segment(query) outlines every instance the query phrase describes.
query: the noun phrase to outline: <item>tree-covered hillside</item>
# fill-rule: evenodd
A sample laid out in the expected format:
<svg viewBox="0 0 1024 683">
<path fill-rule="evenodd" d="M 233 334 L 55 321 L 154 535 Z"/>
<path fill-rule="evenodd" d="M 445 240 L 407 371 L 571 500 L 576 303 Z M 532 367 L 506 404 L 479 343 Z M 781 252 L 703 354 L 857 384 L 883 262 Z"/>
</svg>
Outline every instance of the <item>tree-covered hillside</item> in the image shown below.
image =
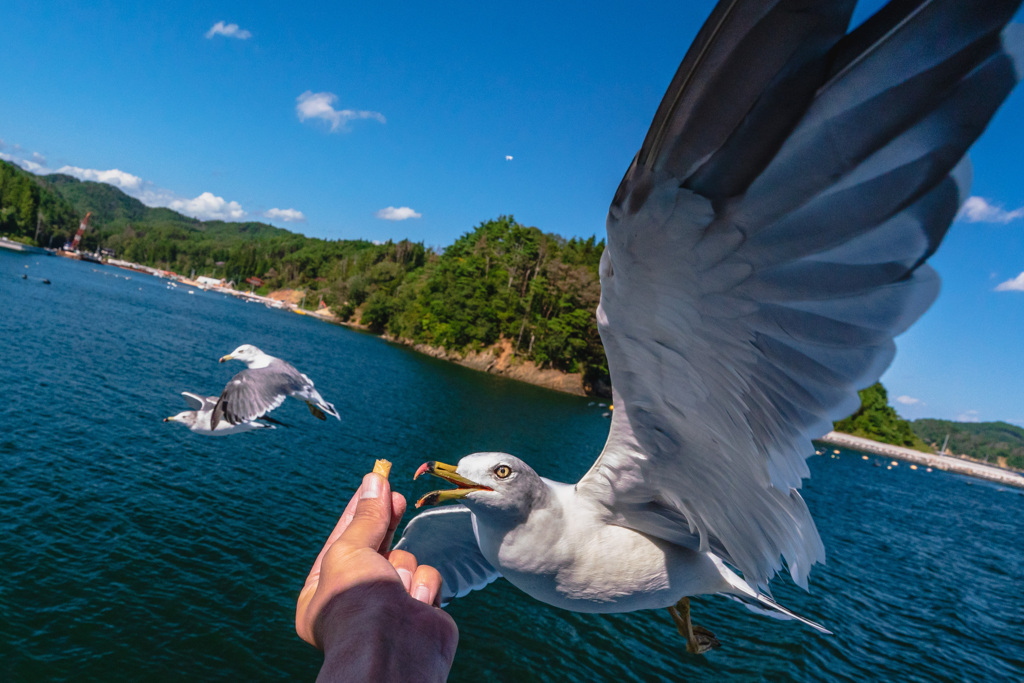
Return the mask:
<svg viewBox="0 0 1024 683">
<path fill-rule="evenodd" d="M 989 422 L 969 423 L 932 419 L 920 419 L 912 422 L 911 427 L 920 438 L 934 445 L 936 449 L 941 448 L 948 434 L 947 450 L 956 454 L 964 454 L 1000 466 L 1024 469 L 1024 428 L 1004 422 Z"/>
<path fill-rule="evenodd" d="M 77 180 L 67 175 L 36 176 L 6 162 L 0 169 L 0 233 L 29 242 L 35 240 L 37 223 L 42 222 L 38 244 L 59 246 L 71 238 L 86 212 L 94 214 L 82 243 L 83 249 L 111 248 L 119 258 L 184 274 L 226 278 L 241 287 L 258 277 L 260 292 L 285 288 L 304 289 L 308 307 L 322 300 L 344 320 L 358 322 L 380 333 L 457 352 L 483 348 L 504 340 L 519 358 L 532 360 L 542 367 L 584 373 L 586 382 L 605 378 L 607 370 L 594 316 L 599 297 L 598 263 L 605 244 L 593 238 L 568 240 L 518 223 L 511 216 L 484 222 L 440 252 L 406 240 L 377 245 L 363 240 L 325 240 L 307 237 L 260 222 L 234 223 L 195 220 L 165 208 L 150 208 L 111 185 Z"/>
<path fill-rule="evenodd" d="M 541 365 L 571 372 L 590 372 L 593 379 L 606 373 L 603 350 L 597 333 L 595 316 L 600 293 L 597 270 L 604 243 L 593 238 L 566 240 L 517 223 L 509 216 L 484 223 L 455 241 L 442 255 L 432 255 L 421 272 L 398 283 L 379 269 L 369 278 L 379 286 L 366 300 L 361 319 L 372 328 L 399 337 L 451 349 L 478 348 L 506 338 L 517 355 L 534 360 Z M 338 294 L 353 304 L 351 284 Z"/>
<path fill-rule="evenodd" d="M 911 448 L 931 453 L 932 449 L 914 433 L 909 422 L 901 418 L 889 404 L 886 390 L 880 382 L 860 391 L 861 406 L 853 415 L 834 424 L 836 431 L 871 439 L 893 445 Z"/>
<path fill-rule="evenodd" d="M 70 225 L 72 235 L 80 219 L 71 203 L 60 194 L 44 186 L 39 178 L 13 164 L 0 160 L 0 234 L 18 241 L 41 246 L 49 246 L 51 241 L 60 247 Z"/>
</svg>

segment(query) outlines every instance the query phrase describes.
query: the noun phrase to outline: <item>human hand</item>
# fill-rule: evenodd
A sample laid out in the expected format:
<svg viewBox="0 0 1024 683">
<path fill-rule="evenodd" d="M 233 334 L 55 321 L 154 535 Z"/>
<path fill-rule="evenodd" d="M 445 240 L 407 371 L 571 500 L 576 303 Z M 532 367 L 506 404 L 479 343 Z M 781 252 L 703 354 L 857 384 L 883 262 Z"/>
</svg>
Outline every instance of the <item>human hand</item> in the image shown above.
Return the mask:
<svg viewBox="0 0 1024 683">
<path fill-rule="evenodd" d="M 326 652 L 321 678 L 332 680 L 444 680 L 451 665 L 459 634 L 452 618 L 434 605 L 439 598 L 441 575 L 431 566 L 418 566 L 414 556 L 404 551 L 388 551 L 395 531 L 407 505 L 403 495 L 391 492 L 386 478 L 374 473 L 367 474 L 314 563 L 296 604 L 296 631 L 301 638 Z"/>
</svg>

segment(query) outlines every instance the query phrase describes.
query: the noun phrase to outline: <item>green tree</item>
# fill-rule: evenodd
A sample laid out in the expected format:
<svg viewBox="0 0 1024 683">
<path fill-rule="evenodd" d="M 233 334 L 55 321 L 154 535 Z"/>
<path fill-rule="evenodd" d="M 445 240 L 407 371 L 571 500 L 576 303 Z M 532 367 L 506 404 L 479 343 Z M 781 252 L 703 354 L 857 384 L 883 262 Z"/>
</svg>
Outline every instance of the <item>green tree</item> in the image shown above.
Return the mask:
<svg viewBox="0 0 1024 683">
<path fill-rule="evenodd" d="M 889 404 L 886 390 L 880 381 L 860 391 L 861 406 L 854 414 L 834 424 L 836 431 L 863 437 L 894 445 L 917 449 L 926 452 L 934 452 L 913 431 L 909 422 L 903 420 Z"/>
</svg>

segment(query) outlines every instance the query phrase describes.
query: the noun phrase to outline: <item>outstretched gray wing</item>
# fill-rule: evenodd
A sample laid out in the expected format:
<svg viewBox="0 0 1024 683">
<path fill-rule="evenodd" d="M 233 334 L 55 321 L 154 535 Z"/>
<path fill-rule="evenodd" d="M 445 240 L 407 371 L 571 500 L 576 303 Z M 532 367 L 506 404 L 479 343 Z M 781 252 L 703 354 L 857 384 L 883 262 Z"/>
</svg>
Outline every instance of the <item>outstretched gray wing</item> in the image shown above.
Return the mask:
<svg viewBox="0 0 1024 683">
<path fill-rule="evenodd" d="M 291 365 L 279 359 L 275 359 L 267 367 L 242 370 L 229 381 L 222 392 L 213 413 L 212 422 L 214 428 L 221 419 L 226 419 L 231 425 L 254 420 L 277 408 L 288 396 L 299 393 L 303 393 L 312 388 L 312 383 Z"/>
<path fill-rule="evenodd" d="M 213 397 L 213 401 L 205 397 L 189 392 L 181 392 L 181 394 L 190 408 L 196 411 L 202 411 L 209 401 L 210 408 L 216 401 L 216 397 Z"/>
<path fill-rule="evenodd" d="M 894 339 L 926 310 L 938 293 L 938 277 L 924 261 L 935 251 L 967 195 L 970 174 L 964 155 L 1021 76 L 1022 42 L 1017 27 L 1005 28 L 1021 0 L 897 0 L 847 36 L 853 0 L 739 0 L 720 3 L 690 49 L 662 102 L 647 138 L 616 193 L 607 221 L 608 241 L 601 265 L 602 296 L 597 318 L 615 391 L 614 416 L 605 450 L 577 489 L 607 506 L 609 520 L 674 540 L 698 538 L 738 567 L 750 583 L 764 586 L 785 560 L 795 581 L 804 586 L 810 566 L 825 558 L 822 543 L 799 492 L 812 440 L 858 406 L 857 390 L 876 381 L 894 356 Z"/>
<path fill-rule="evenodd" d="M 440 572 L 443 580 L 440 604 L 445 605 L 454 598 L 464 596 L 473 590 L 481 589 L 501 576 L 485 558 L 480 551 L 473 528 L 472 513 L 463 505 L 451 505 L 420 513 L 407 525 L 402 538 L 395 547 L 410 552 L 416 557 L 419 564 L 432 566 Z"/>
</svg>

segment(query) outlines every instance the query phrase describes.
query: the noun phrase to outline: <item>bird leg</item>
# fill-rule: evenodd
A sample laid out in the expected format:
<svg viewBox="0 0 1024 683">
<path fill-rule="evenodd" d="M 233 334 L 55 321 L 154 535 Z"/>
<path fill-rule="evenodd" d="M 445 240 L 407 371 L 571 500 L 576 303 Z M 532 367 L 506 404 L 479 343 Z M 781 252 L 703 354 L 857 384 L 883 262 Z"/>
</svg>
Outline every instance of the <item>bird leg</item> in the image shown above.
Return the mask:
<svg viewBox="0 0 1024 683">
<path fill-rule="evenodd" d="M 307 400 L 307 405 L 312 415 L 321 420 L 326 420 L 326 416 L 325 413 L 312 403 Z"/>
<path fill-rule="evenodd" d="M 690 605 L 688 597 L 682 597 L 675 606 L 668 607 L 669 612 L 678 629 L 679 634 L 687 639 L 687 651 L 692 654 L 702 654 L 712 649 L 720 647 L 720 643 L 711 631 L 705 628 L 691 624 L 690 615 Z"/>
</svg>

